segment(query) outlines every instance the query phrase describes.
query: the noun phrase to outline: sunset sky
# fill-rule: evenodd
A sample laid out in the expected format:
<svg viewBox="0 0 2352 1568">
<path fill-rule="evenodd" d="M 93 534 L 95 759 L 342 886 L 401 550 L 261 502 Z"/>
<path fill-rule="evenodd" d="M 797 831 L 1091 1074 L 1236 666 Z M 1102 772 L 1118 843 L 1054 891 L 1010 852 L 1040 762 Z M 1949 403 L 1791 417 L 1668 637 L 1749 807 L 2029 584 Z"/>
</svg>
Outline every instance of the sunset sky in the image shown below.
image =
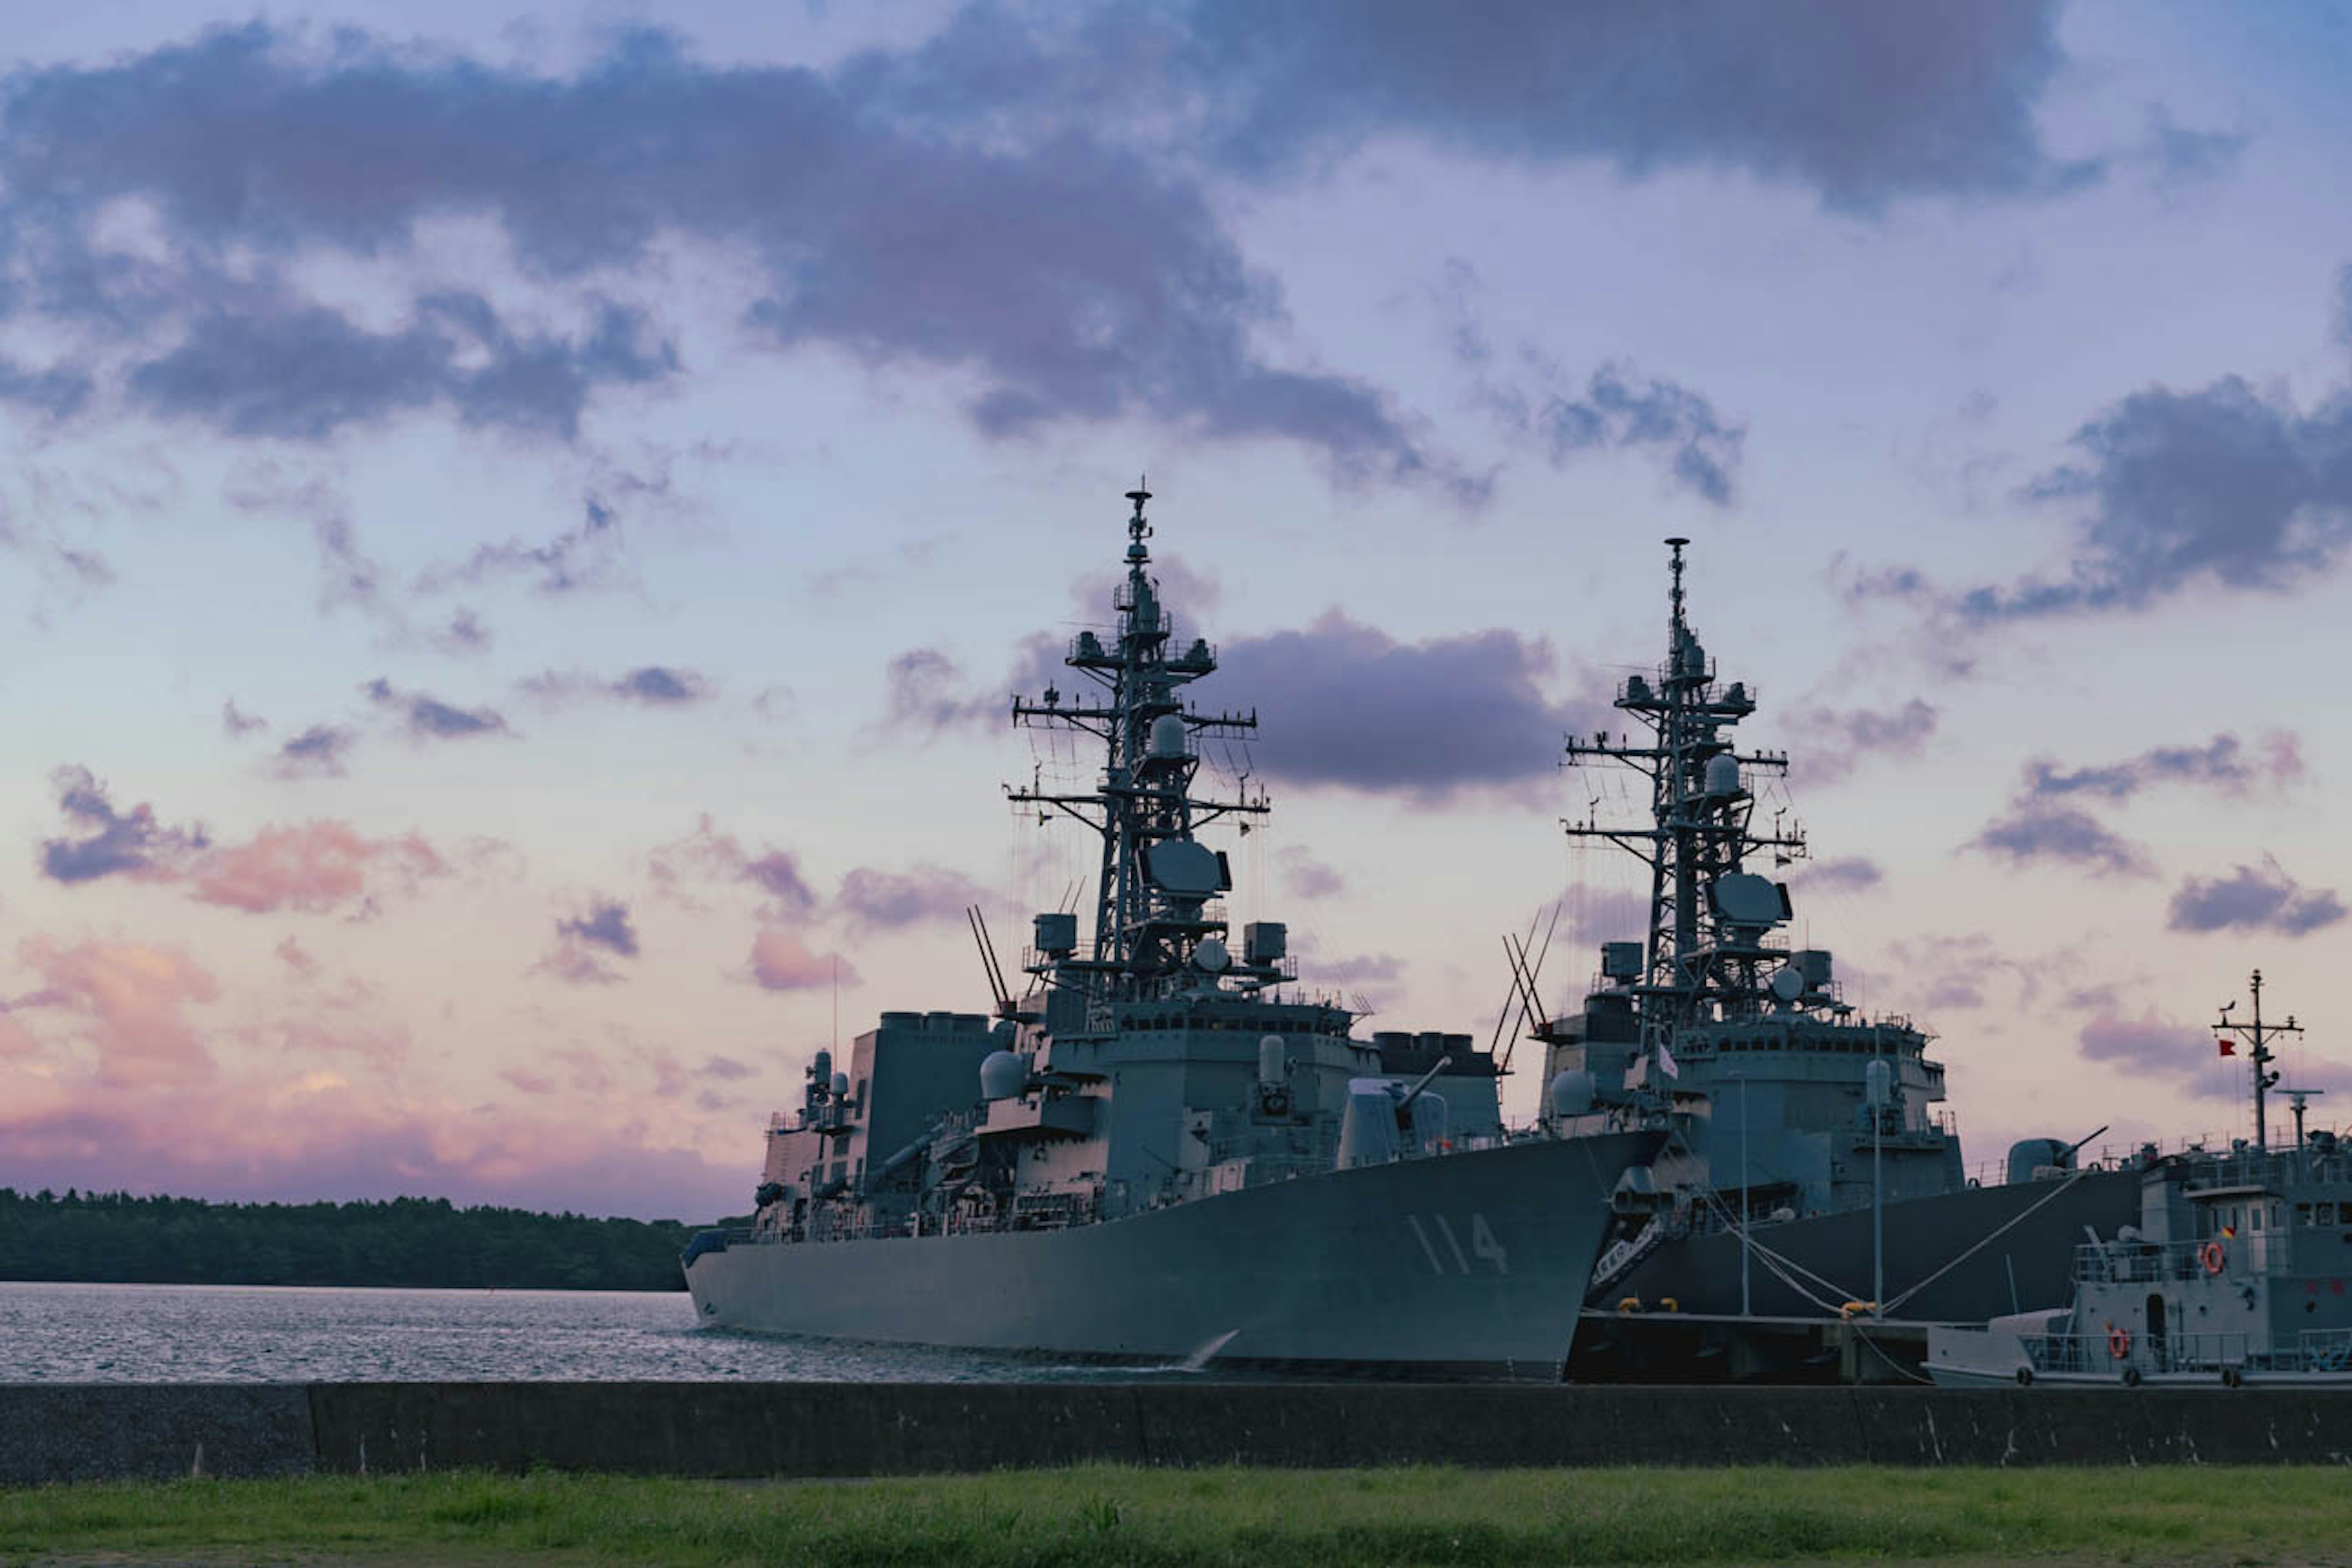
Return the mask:
<svg viewBox="0 0 2352 1568">
<path fill-rule="evenodd" d="M 1664 653 L 1665 535 L 1688 535 L 1696 629 L 1763 705 L 1742 738 L 1793 755 L 1782 806 L 1814 839 L 1794 879 L 1801 941 L 1835 949 L 1849 999 L 1934 1029 L 1972 1163 L 2025 1135 L 2224 1136 L 2251 1120 L 2204 1026 L 2255 965 L 2310 1031 L 2288 1054 L 2324 1124 L 2352 1119 L 2352 1012 L 2328 989 L 2352 939 L 2344 698 L 2352 581 L 2352 6 L 1931 3 L 921 5 L 322 5 L 278 11 L 127 0 L 11 14 L 0 96 L 0 1184 L 308 1199 L 407 1194 L 691 1219 L 746 1208 L 763 1124 L 836 1026 L 845 1041 L 885 1008 L 982 1010 L 963 908 L 981 902 L 1006 947 L 1087 872 L 1093 847 L 1007 807 L 1005 783 L 1091 777 L 1091 761 L 1006 721 L 1076 628 L 1107 624 L 1129 489 L 1148 470 L 1165 596 L 1224 661 L 1197 699 L 1260 714 L 1261 736 L 1212 762 L 1273 793 L 1275 816 L 1234 849 L 1237 919 L 1286 919 L 1308 980 L 1378 1010 L 1365 1026 L 1492 1031 L 1506 989 L 1500 935 L 1564 903 L 1543 989 L 1569 1008 L 1603 938 L 1638 934 L 1638 866 L 1566 841 L 1559 818 L 1635 805 L 1625 783 L 1559 768 L 1563 733 L 1612 728 L 1614 682 Z M 1534 1110 L 1531 1049 L 1505 1102 Z"/>
</svg>

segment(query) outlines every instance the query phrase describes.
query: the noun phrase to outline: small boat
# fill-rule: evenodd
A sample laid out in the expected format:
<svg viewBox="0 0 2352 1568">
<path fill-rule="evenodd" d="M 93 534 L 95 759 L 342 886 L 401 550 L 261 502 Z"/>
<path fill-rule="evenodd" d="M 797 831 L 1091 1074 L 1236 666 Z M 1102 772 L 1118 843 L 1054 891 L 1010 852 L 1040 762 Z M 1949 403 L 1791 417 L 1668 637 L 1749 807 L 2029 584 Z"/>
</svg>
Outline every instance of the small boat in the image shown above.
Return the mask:
<svg viewBox="0 0 2352 1568">
<path fill-rule="evenodd" d="M 2352 1384 L 2352 1148 L 2329 1131 L 2303 1130 L 2304 1101 L 2315 1090 L 2291 1090 L 2297 1127 L 2292 1147 L 2268 1148 L 2261 1107 L 2272 1027 L 2260 1024 L 2260 974 L 2256 973 L 2253 1068 L 2257 1088 L 2257 1139 L 2234 1141 L 2226 1152 L 2194 1150 L 2170 1156 L 2142 1151 L 2140 1222 L 2075 1247 L 2070 1305 L 1990 1319 L 1982 1328 L 1930 1328 L 1927 1370 L 1937 1384 L 2116 1384 L 2203 1383 L 2310 1385 Z"/>
</svg>

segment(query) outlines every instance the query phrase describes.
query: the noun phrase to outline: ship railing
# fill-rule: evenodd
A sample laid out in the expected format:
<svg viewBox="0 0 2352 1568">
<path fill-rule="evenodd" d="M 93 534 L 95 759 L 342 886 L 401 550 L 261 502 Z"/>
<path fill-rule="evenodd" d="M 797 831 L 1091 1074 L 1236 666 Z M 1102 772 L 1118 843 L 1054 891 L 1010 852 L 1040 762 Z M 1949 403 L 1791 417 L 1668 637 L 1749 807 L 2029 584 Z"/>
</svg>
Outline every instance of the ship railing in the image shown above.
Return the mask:
<svg viewBox="0 0 2352 1568">
<path fill-rule="evenodd" d="M 2296 1351 L 2299 1370 L 2320 1372 L 2352 1372 L 2352 1327 L 2329 1329 L 2305 1330 L 2299 1331 Z"/>
<path fill-rule="evenodd" d="M 2270 1368 L 2282 1358 L 2252 1350 L 2251 1336 L 2243 1332 L 2194 1332 L 2141 1336 L 2103 1326 L 2095 1332 L 2043 1336 L 2024 1340 L 2023 1348 L 2030 1363 L 2038 1373 L 2112 1374 L 2119 1377 L 2127 1367 L 2142 1373 L 2218 1371 L 2226 1368 Z"/>
<path fill-rule="evenodd" d="M 2076 1246 L 2073 1279 L 2082 1283 L 2130 1283 L 2193 1280 L 2215 1276 L 2280 1275 L 2289 1272 L 2292 1260 L 2288 1232 L 2278 1232 L 2231 1237 L 2210 1237 L 2165 1243 L 2113 1241 Z"/>
</svg>

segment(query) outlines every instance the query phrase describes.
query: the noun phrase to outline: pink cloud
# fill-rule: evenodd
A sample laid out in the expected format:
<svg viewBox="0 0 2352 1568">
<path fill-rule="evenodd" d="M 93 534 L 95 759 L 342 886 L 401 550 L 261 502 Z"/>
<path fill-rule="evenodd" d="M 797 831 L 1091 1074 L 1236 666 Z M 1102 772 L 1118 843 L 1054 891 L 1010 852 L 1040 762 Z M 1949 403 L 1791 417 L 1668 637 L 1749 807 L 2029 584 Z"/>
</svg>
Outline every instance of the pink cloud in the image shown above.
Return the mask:
<svg viewBox="0 0 2352 1568">
<path fill-rule="evenodd" d="M 302 946 L 294 936 L 289 935 L 273 951 L 276 956 L 297 974 L 306 979 L 314 976 L 319 967 L 318 960 Z"/>
<path fill-rule="evenodd" d="M 28 942 L 22 955 L 48 983 L 25 1017 L 0 1012 L 0 1167 L 16 1185 L 175 1193 L 220 1199 L 315 1200 L 429 1195 L 455 1201 L 700 1220 L 745 1210 L 758 1155 L 748 1126 L 715 1163 L 679 1144 L 700 1128 L 688 1116 L 649 1111 L 641 1088 L 614 1081 L 585 1050 L 564 1052 L 574 1083 L 601 1086 L 528 1108 L 511 1102 L 469 1103 L 407 1084 L 363 1058 L 386 1033 L 379 1019 L 329 1011 L 239 1036 L 266 1036 L 281 1027 L 292 1057 L 274 1056 L 239 1070 L 217 1066 L 181 1009 L 213 996 L 211 978 L 181 954 L 133 945 L 62 946 Z M 504 1076 L 518 1089 L 560 1094 L 553 1080 L 517 1069 Z M 74 1019 L 69 1030 L 42 1025 L 60 1013 Z"/>
<path fill-rule="evenodd" d="M 83 1020 L 87 1038 L 96 1050 L 98 1081 L 109 1085 L 184 1084 L 212 1078 L 216 1064 L 194 1026 L 182 1014 L 186 1005 L 214 1001 L 218 991 L 211 975 L 183 951 L 124 943 L 86 942 L 68 949 L 47 938 L 34 938 L 20 945 L 19 960 L 40 974 L 44 988 L 26 1003 L 59 1007 Z"/>
<path fill-rule="evenodd" d="M 764 927 L 756 935 L 751 945 L 750 959 L 751 979 L 764 989 L 781 991 L 818 988 L 833 984 L 837 962 L 841 983 L 857 984 L 859 977 L 853 966 L 833 955 L 813 953 L 797 933 L 777 927 Z"/>
<path fill-rule="evenodd" d="M 196 869 L 193 895 L 197 900 L 260 914 L 286 908 L 320 914 L 366 896 L 370 869 L 381 868 L 411 882 L 446 869 L 439 855 L 416 834 L 385 840 L 368 840 L 345 822 L 316 821 L 297 826 L 262 829 L 248 844 L 221 848 L 205 857 Z"/>
<path fill-rule="evenodd" d="M 697 886 L 732 882 L 749 884 L 767 896 L 776 912 L 785 915 L 806 914 L 819 902 L 790 853 L 771 847 L 756 858 L 750 855 L 737 837 L 718 831 L 710 816 L 703 815 L 694 834 L 655 850 L 647 868 L 657 894 L 689 909 L 708 909 L 693 891 Z"/>
<path fill-rule="evenodd" d="M 18 1185 L 173 1193 L 218 1199 L 304 1201 L 425 1195 L 551 1210 L 700 1220 L 747 1210 L 758 1152 L 747 1145 L 736 1159 L 715 1164 L 691 1150 L 656 1146 L 659 1129 L 644 1121 L 588 1120 L 565 1109 L 523 1111 L 510 1104 L 463 1107 L 441 1101 L 393 1100 L 315 1069 L 284 1081 L 254 1080 L 206 1094 L 123 1093 L 86 1083 L 34 1098 L 21 1094 L 24 1076 L 0 1071 L 0 1158 Z"/>
</svg>

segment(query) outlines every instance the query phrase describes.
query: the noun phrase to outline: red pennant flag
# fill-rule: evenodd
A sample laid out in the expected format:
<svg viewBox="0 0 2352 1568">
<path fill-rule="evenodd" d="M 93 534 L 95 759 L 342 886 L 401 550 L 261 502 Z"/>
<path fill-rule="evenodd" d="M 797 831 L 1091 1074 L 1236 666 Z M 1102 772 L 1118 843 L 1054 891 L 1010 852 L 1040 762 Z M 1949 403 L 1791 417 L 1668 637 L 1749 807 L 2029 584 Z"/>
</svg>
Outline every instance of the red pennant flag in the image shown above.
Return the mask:
<svg viewBox="0 0 2352 1568">
<path fill-rule="evenodd" d="M 2226 1037 L 2217 1037 L 2217 1042 L 2220 1057 L 2232 1057 L 2236 1054 L 2234 1041 Z"/>
</svg>

